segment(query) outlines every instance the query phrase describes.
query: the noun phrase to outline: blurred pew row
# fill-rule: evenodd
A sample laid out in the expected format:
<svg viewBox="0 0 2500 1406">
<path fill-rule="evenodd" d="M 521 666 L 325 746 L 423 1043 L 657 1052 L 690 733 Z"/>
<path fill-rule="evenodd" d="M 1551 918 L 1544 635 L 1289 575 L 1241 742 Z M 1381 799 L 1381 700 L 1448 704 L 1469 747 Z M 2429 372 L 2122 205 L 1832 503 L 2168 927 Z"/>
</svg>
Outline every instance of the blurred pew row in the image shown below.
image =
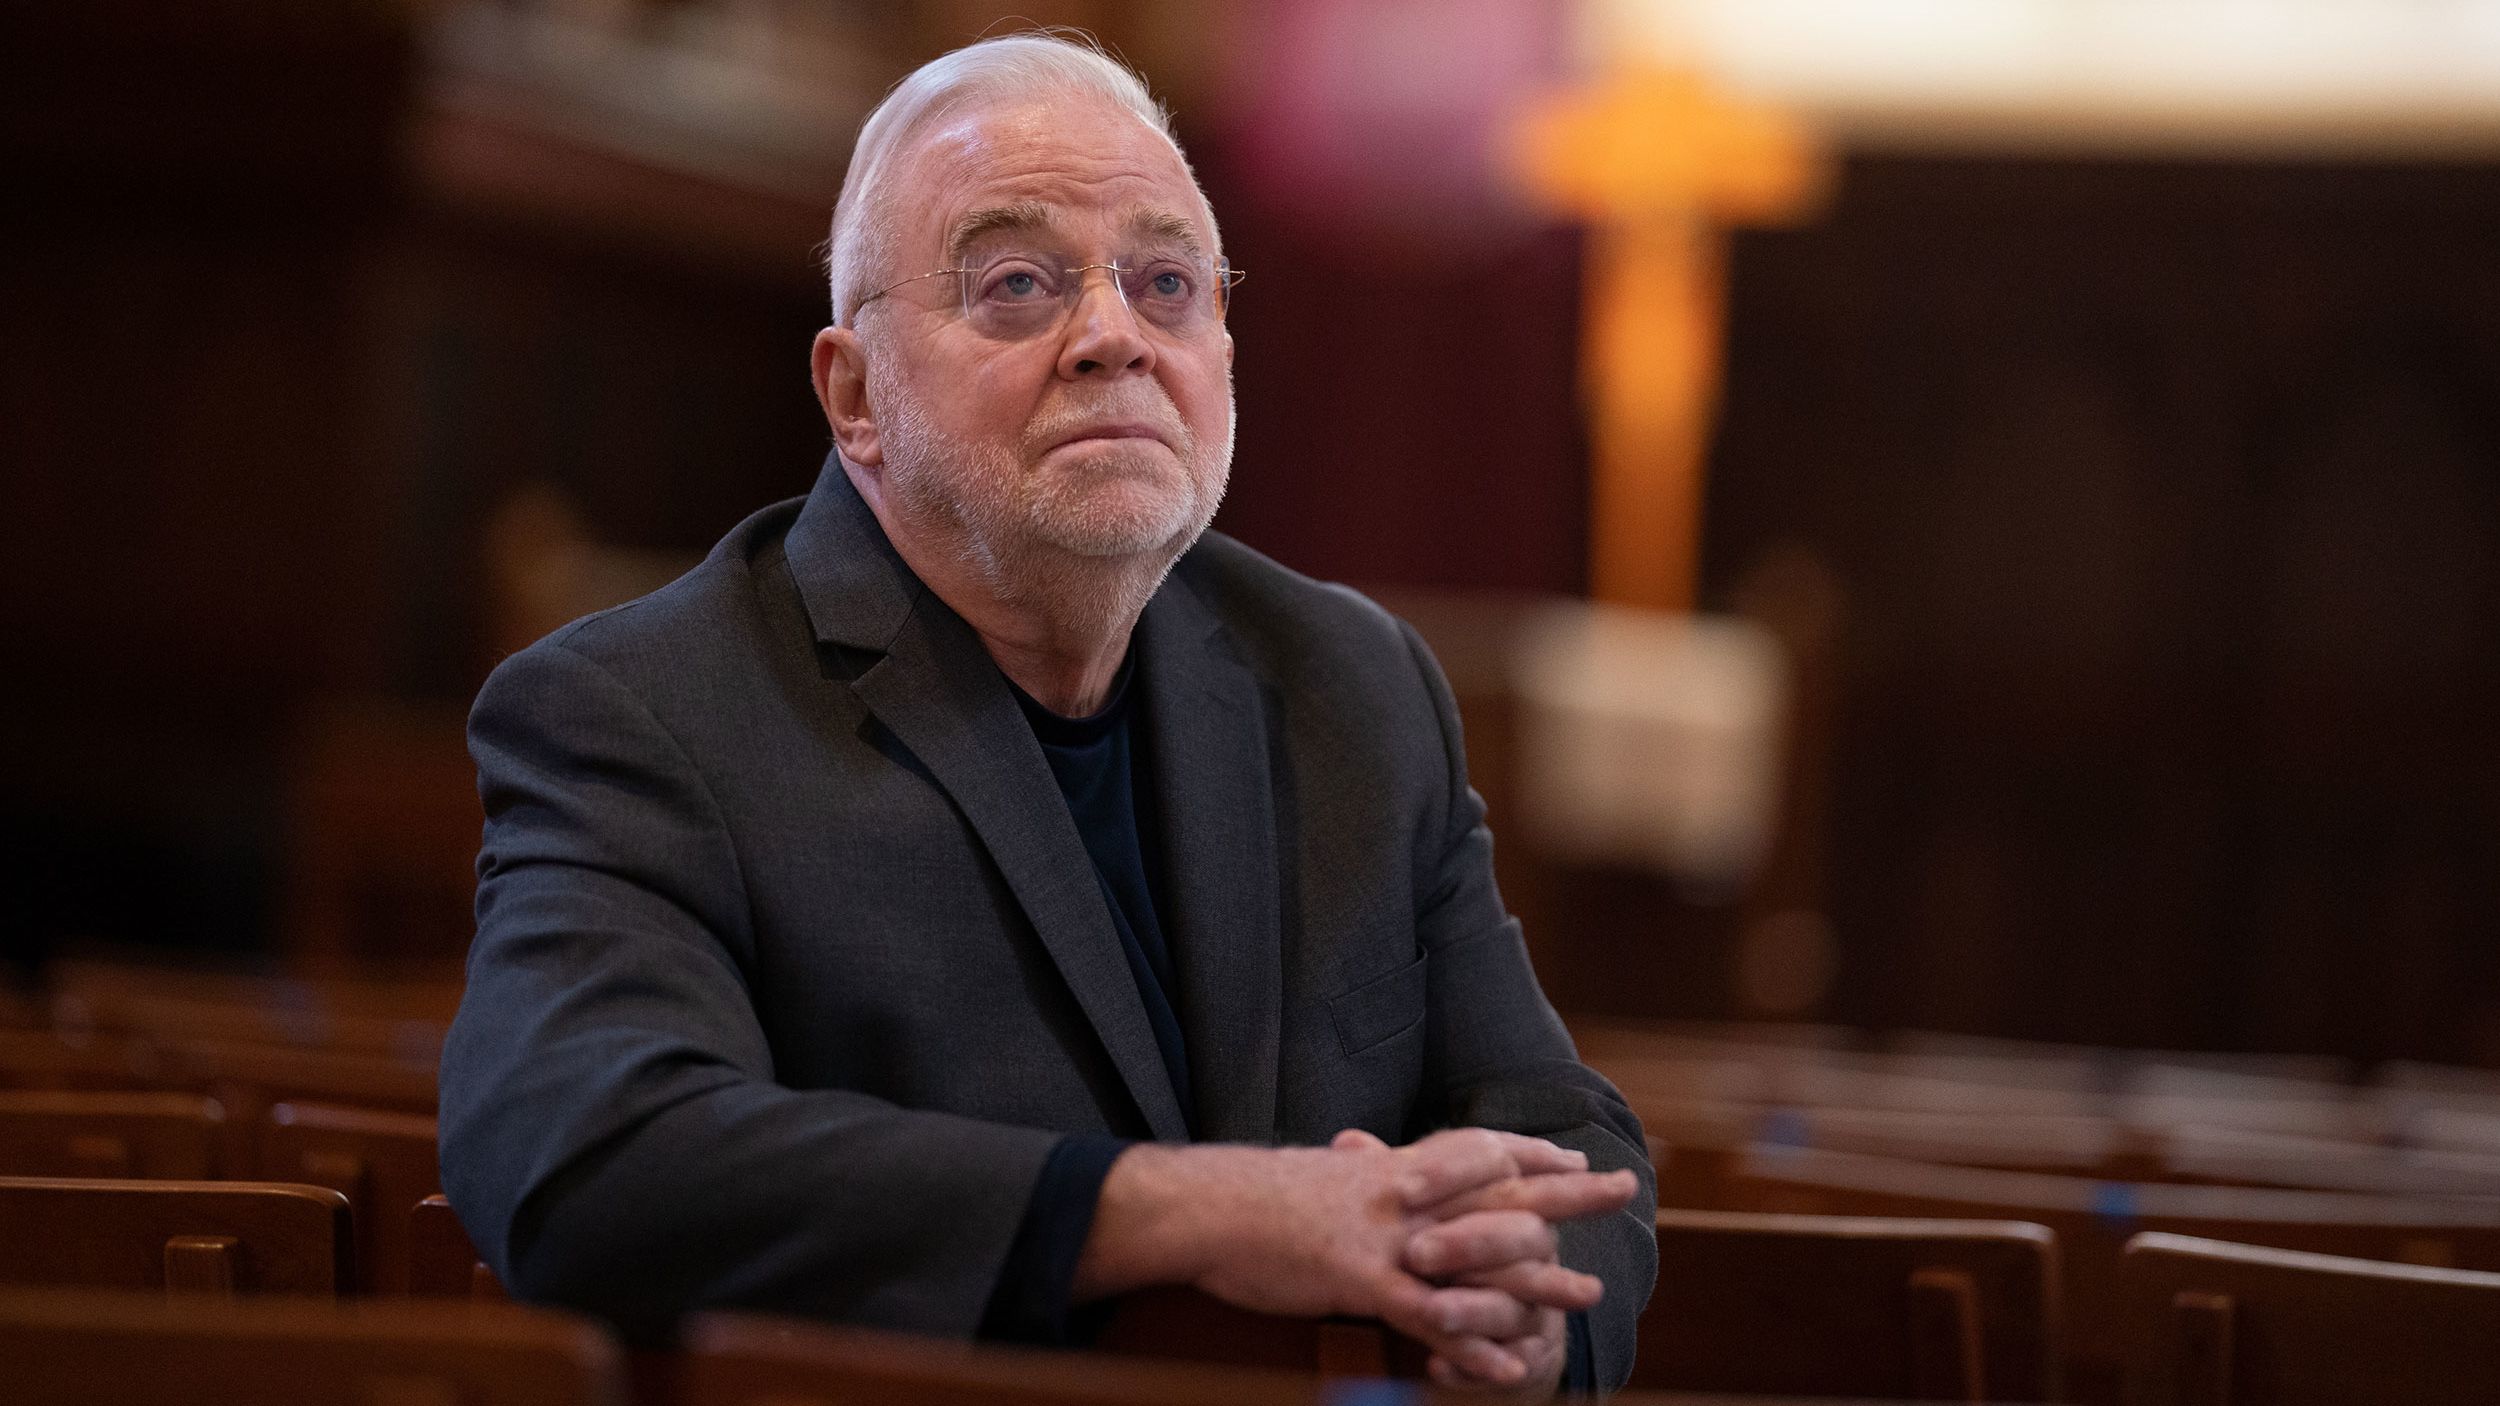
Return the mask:
<svg viewBox="0 0 2500 1406">
<path fill-rule="evenodd" d="M 1899 1399 L 2300 1402 L 2376 1398 L 2434 1402 L 2482 1399 L 2500 1359 L 2500 1075 L 2400 1064 L 2364 1071 L 2312 1060 L 2069 1049 L 1781 1026 L 1725 1027 L 1579 1021 L 1583 1054 L 1621 1085 L 1648 1127 L 1661 1181 L 1659 1288 L 1645 1310 L 1635 1388 Z M 376 1325 L 396 1352 L 460 1322 L 508 1339 L 553 1342 L 589 1375 L 586 1399 L 617 1399 L 601 1329 L 509 1308 L 438 1191 L 432 1070 L 459 988 L 442 974 L 297 977 L 90 959 L 57 963 L 0 1004 L 0 1341 L 62 1353 L 226 1361 L 257 1333 L 330 1351 Z M 1108 1352 L 1223 1364 L 1225 1391 L 1192 1400 L 1313 1392 L 1320 1377 L 1417 1371 L 1416 1355 L 1373 1324 L 1261 1320 L 1182 1293 L 1124 1304 L 1101 1343 Z M 776 1324 L 764 1336 L 870 1358 L 966 1364 L 984 1358 Z M 648 1399 L 651 1374 L 692 1381 L 692 1358 L 670 1358 L 628 1383 Z M 1087 1385 L 1100 1400 L 1178 1400 L 1148 1386 Z M 1115 1377 L 1132 1364 L 1087 1354 L 1069 1360 Z M 158 1349 L 101 1346 L 150 1333 Z"/>
<path fill-rule="evenodd" d="M 461 987 L 444 973 L 309 977 L 92 958 L 51 963 L 38 983 L 0 998 L 0 1176 L 51 1181 L 49 1193 L 18 1185 L 10 1197 L 8 1282 L 75 1280 L 100 1287 L 152 1288 L 176 1261 L 129 1254 L 99 1264 L 71 1230 L 128 1220 L 135 1235 L 152 1226 L 243 1217 L 335 1219 L 336 1246 L 304 1246 L 289 1233 L 240 1238 L 231 1247 L 191 1246 L 185 1263 L 234 1289 L 382 1295 L 498 1293 L 438 1191 L 435 1064 Z M 165 1194 L 135 1199 L 78 1192 L 96 1179 L 137 1180 Z M 285 1184 L 322 1193 L 252 1199 L 225 1194 L 233 1183 Z"/>
<path fill-rule="evenodd" d="M 2095 1049 L 1915 1033 L 1875 1040 L 1824 1027 L 1708 1027 L 1583 1020 L 1572 1025 L 1584 1057 L 1623 1088 L 1652 1134 L 1695 1156 L 1762 1142 L 1968 1166 L 2063 1172 L 2132 1181 L 2203 1182 L 2399 1194 L 2500 1196 L 2500 1072 L 2393 1061 L 2365 1071 L 2332 1059 Z"/>
<path fill-rule="evenodd" d="M 1753 1275 L 1680 1273 L 1671 1261 L 1680 1217 L 1779 1216 L 1955 1230 L 1887 1267 L 1895 1311 L 1916 1325 L 1943 1313 L 1949 1342 L 1996 1340 L 1978 1370 L 1994 1392 L 2082 1401 L 2472 1399 L 2500 1372 L 2500 1347 L 2465 1341 L 2465 1356 L 2369 1352 L 2362 1343 L 2412 1340 L 2361 1327 L 2399 1296 L 2385 1286 L 2432 1283 L 2490 1301 L 2500 1277 L 2500 1075 L 2398 1062 L 2363 1071 L 2331 1060 L 2055 1047 L 1927 1034 L 1882 1037 L 1819 1027 L 1665 1025 L 1582 1020 L 1573 1027 L 1585 1058 L 1617 1083 L 1642 1118 L 1661 1180 L 1661 1278 L 1643 1348 L 1675 1363 L 1746 1323 L 1777 1323 L 1794 1309 L 1801 1277 L 1830 1271 L 1794 1261 L 1781 1274 L 1752 1246 Z M 2341 1329 L 2268 1350 L 2235 1370 L 2281 1386 L 2289 1375 L 2353 1388 L 2356 1362 L 2404 1373 L 2364 1395 L 2230 1393 L 2229 1333 L 2209 1314 L 2174 1325 L 2142 1285 L 2209 1262 L 2172 1253 L 2183 1243 L 2250 1247 L 2261 1278 L 2309 1256 L 2328 1256 L 2347 1272 L 2322 1293 Z M 1843 1379 L 1811 1349 L 1818 1335 L 1798 1329 L 1780 1389 L 1841 1392 Z M 2180 1373 L 2192 1339 L 2202 1370 L 2222 1376 L 2205 1394 L 2165 1395 L 2147 1373 Z M 1733 1370 L 1697 1377 L 1679 1367 L 1684 1384 L 1722 1389 L 1739 1380 Z M 1895 1377 L 1916 1382 L 1919 1360 L 1904 1360 Z M 2037 1256 L 2025 1253 L 2017 1232 L 2040 1237 Z M 1919 1288 L 1937 1275 L 1966 1289 Z"/>
</svg>

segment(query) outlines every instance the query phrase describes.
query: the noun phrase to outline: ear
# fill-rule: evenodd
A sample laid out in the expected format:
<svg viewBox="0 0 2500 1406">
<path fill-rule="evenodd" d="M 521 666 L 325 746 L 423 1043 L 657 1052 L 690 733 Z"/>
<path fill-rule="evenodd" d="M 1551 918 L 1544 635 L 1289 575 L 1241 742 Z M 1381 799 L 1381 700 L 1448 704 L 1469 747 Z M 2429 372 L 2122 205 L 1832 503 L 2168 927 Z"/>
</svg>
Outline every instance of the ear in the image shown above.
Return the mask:
<svg viewBox="0 0 2500 1406">
<path fill-rule="evenodd" d="M 878 428 L 867 390 L 865 351 L 853 329 L 827 326 L 816 335 L 811 354 L 812 380 L 835 441 L 845 461 L 865 469 L 881 464 L 882 454 Z"/>
</svg>

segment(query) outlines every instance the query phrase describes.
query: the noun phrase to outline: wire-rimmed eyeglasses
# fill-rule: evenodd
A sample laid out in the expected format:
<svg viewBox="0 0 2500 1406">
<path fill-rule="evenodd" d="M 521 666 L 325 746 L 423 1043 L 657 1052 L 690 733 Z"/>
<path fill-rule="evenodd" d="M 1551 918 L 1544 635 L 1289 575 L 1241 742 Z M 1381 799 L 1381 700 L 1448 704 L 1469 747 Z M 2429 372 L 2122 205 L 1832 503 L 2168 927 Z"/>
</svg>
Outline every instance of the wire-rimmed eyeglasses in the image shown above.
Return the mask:
<svg viewBox="0 0 2500 1406">
<path fill-rule="evenodd" d="M 1171 255 L 1150 255 L 1133 263 L 1070 264 L 1046 254 L 1008 253 L 971 265 L 940 269 L 898 280 L 863 297 L 853 312 L 908 284 L 951 275 L 958 279 L 962 317 L 980 335 L 1000 340 L 1025 340 L 1058 328 L 1081 300 L 1087 272 L 1104 270 L 1119 299 L 1142 321 L 1176 337 L 1188 338 L 1220 327 L 1228 312 L 1231 289 L 1247 275 L 1223 260 L 1210 261 Z"/>
</svg>

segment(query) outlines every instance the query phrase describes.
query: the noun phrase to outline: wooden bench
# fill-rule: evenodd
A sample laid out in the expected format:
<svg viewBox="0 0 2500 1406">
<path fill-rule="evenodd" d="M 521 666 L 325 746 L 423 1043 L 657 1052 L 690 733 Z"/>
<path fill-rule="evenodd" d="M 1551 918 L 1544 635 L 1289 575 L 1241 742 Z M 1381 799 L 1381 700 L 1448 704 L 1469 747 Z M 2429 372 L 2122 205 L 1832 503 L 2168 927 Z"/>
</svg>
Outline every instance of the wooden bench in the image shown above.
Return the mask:
<svg viewBox="0 0 2500 1406">
<path fill-rule="evenodd" d="M 1690 1391 L 1958 1401 L 2030 1401 L 2056 1398 L 2058 1290 L 2054 1238 L 2039 1225 L 2003 1222 L 1814 1216 L 1663 1210 L 1657 1214 L 1660 1277 L 1640 1321 L 1639 1351 L 1630 1386 Z"/>
<path fill-rule="evenodd" d="M 2126 1247 L 2122 1276 L 2129 1406 L 2326 1406 L 2365 1401 L 2401 1402 L 2408 1406 L 2460 1406 L 2491 1401 L 2500 1389 L 2500 1274 L 2406 1266 L 2155 1233 L 2136 1236 Z"/>
<path fill-rule="evenodd" d="M 310 1186 L 239 1182 L 0 1178 L 0 1282 L 22 1285 L 187 1292 L 335 1294 L 352 1280 L 348 1203 L 334 1191 Z"/>
<path fill-rule="evenodd" d="M 134 1091 L 159 1087 L 159 1058 L 153 1044 L 116 1034 L 77 1035 L 49 1030 L 0 1029 L 0 1089 L 69 1091 Z"/>
<path fill-rule="evenodd" d="M 680 1406 L 838 1406 L 870 1401 L 885 1406 L 1192 1406 L 1196 1403 L 1237 1403 L 1244 1406 L 1311 1406 L 1319 1399 L 1318 1380 L 1307 1374 L 984 1346 L 764 1316 L 717 1313 L 695 1316 L 683 1328 L 673 1400 Z"/>
<path fill-rule="evenodd" d="M 286 1045 L 428 1058 L 439 1051 L 441 1035 L 456 1010 L 461 988 L 457 973 L 433 966 L 421 972 L 378 970 L 372 974 L 307 976 L 269 970 L 160 961 L 69 958 L 51 962 L 44 972 L 51 1023 L 60 1028 L 118 1031 L 173 1041 L 204 1040 Z"/>
<path fill-rule="evenodd" d="M 94 989 L 55 995 L 52 1006 L 55 1028 L 69 1032 L 111 1032 L 170 1042 L 203 1040 L 426 1058 L 438 1057 L 446 1021 L 425 1017 L 406 1017 L 338 1010 L 309 993 L 275 994 L 264 1001 Z"/>
<path fill-rule="evenodd" d="M 1312 1320 L 1263 1314 L 1240 1308 L 1193 1289 L 1168 1287 L 1132 1292 L 1117 1303 L 1093 1345 L 1103 1353 L 1209 1364 L 1322 1378 L 1423 1377 L 1429 1353 L 1374 1320 L 1346 1319 Z"/>
<path fill-rule="evenodd" d="M 502 1301 L 508 1297 L 504 1287 L 479 1256 L 446 1197 L 436 1193 L 421 1200 L 409 1215 L 409 1265 L 406 1290 L 411 1296 L 469 1298 L 484 1301 Z"/>
<path fill-rule="evenodd" d="M 254 1171 L 263 1180 L 324 1186 L 343 1195 L 351 1206 L 359 1290 L 368 1293 L 406 1294 L 410 1284 L 413 1215 L 420 1202 L 440 1192 L 435 1119 L 417 1114 L 288 1101 L 271 1106 L 258 1129 Z"/>
<path fill-rule="evenodd" d="M 2127 1238 L 2143 1230 L 2369 1259 L 2500 1271 L 2500 1206 L 2490 1202 L 2397 1198 L 2340 1193 L 2196 1185 L 2153 1185 L 2014 1172 L 1944 1167 L 1808 1149 L 1766 1148 L 1747 1152 L 1731 1170 L 1725 1197 L 1735 1208 L 1785 1213 L 2029 1221 L 2046 1226 L 2057 1236 L 2066 1310 L 2067 1384 L 2079 1400 L 2113 1399 L 2121 1355 L 2117 1314 L 2119 1265 Z"/>
<path fill-rule="evenodd" d="M 227 1042 L 200 1041 L 165 1045 L 162 1078 L 169 1086 L 209 1093 L 226 1104 L 230 1118 L 246 1126 L 256 1125 L 275 1102 L 304 1101 L 432 1114 L 436 1105 L 436 1065 L 432 1059 Z"/>
<path fill-rule="evenodd" d="M 2349 1191 L 2368 1194 L 2500 1199 L 2500 1155 L 2388 1146 L 2216 1124 L 2155 1129 L 2133 1127 L 2116 1119 L 2053 1114 L 1916 1112 L 1892 1109 L 1764 1107 L 1653 1099 L 1635 1107 L 1646 1130 L 1668 1148 L 1662 1197 L 1673 1205 L 1712 1206 L 1732 1155 L 1765 1144 L 1973 1168 L 2038 1172 L 2109 1180 Z"/>
<path fill-rule="evenodd" d="M 316 1103 L 432 1116 L 436 1106 L 436 1076 L 434 1063 L 372 1054 L 218 1042 L 195 1042 L 164 1047 L 160 1080 L 164 1087 L 214 1096 L 227 1112 L 228 1165 L 253 1166 L 259 1133 L 274 1106 L 283 1102 Z"/>
<path fill-rule="evenodd" d="M 31 1177 L 137 1177 L 200 1180 L 213 1178 L 226 1168 L 221 1155 L 224 1114 L 215 1100 L 184 1094 L 102 1092 L 0 1091 L 0 1175 Z"/>
<path fill-rule="evenodd" d="M 163 1297 L 89 1292 L 0 1290 L 0 1361 L 9 1364 L 0 1397 L 52 1406 L 389 1406 L 621 1406 L 629 1399 L 621 1352 L 605 1332 L 581 1318 L 532 1308 L 408 1303 L 337 1303 L 275 1299 L 170 1302 Z"/>
</svg>

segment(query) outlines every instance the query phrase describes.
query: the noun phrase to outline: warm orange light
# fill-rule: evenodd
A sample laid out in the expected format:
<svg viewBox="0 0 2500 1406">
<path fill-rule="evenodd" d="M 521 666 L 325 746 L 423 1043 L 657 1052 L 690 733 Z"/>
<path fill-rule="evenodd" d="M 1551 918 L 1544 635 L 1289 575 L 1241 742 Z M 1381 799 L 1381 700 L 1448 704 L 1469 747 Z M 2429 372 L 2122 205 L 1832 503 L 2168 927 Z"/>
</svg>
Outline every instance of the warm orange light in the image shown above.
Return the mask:
<svg viewBox="0 0 2500 1406">
<path fill-rule="evenodd" d="M 1592 419 L 1591 580 L 1599 600 L 1660 609 L 1691 609 L 1696 591 L 1703 461 L 1719 381 L 1727 227 L 1794 222 L 1821 203 L 1830 165 L 1804 125 L 1778 110 L 1723 94 L 1696 73 L 1629 69 L 1532 113 L 1518 131 L 1517 165 L 1531 189 L 1552 208 L 1591 225 L 1585 285 L 1583 389 Z"/>
</svg>

